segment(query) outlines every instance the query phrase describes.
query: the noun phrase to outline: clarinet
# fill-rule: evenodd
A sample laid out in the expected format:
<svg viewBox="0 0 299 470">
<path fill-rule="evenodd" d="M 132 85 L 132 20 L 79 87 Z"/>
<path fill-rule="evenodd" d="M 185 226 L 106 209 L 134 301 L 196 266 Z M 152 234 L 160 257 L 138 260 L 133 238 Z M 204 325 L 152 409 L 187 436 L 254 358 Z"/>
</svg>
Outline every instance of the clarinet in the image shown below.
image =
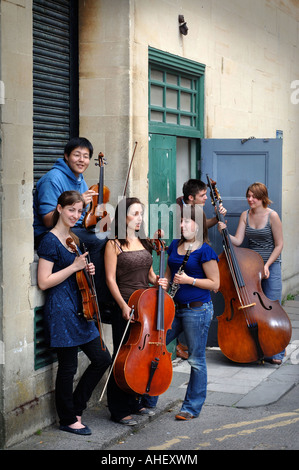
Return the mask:
<svg viewBox="0 0 299 470">
<path fill-rule="evenodd" d="M 192 249 L 192 244 L 190 244 L 186 253 L 182 264 L 177 272 L 177 274 L 181 274 L 184 272 L 184 268 L 186 264 Z M 180 284 L 176 283 L 173 282 L 169 293 L 170 297 L 173 298 L 180 287 Z"/>
</svg>

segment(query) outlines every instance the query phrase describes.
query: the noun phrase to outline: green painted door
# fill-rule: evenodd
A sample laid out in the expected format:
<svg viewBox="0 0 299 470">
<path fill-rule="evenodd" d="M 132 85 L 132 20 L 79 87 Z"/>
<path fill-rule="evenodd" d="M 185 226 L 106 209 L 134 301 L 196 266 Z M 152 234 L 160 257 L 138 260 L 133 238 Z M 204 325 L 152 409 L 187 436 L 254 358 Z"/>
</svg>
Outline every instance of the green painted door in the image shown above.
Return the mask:
<svg viewBox="0 0 299 470">
<path fill-rule="evenodd" d="M 156 134 L 149 134 L 149 173 L 148 177 L 149 183 L 149 236 L 152 238 L 157 229 L 162 229 L 165 234 L 164 239 L 167 245 L 173 238 L 173 214 L 171 209 L 175 206 L 176 198 L 176 137 L 172 136 Z M 159 261 L 154 253 L 154 270 L 158 274 Z"/>
<path fill-rule="evenodd" d="M 157 229 L 162 229 L 165 233 L 164 241 L 168 247 L 173 238 L 173 215 L 171 211 L 171 206 L 176 204 L 176 144 L 177 140 L 175 136 L 171 136 L 156 134 L 149 134 L 149 172 L 148 176 L 149 184 L 149 236 L 152 238 Z M 153 268 L 155 273 L 159 274 L 160 259 L 154 251 L 153 256 Z M 173 340 L 166 348 L 172 355 L 173 360 L 176 356 L 176 340 Z M 166 269 L 167 256 L 165 256 L 165 267 Z"/>
</svg>

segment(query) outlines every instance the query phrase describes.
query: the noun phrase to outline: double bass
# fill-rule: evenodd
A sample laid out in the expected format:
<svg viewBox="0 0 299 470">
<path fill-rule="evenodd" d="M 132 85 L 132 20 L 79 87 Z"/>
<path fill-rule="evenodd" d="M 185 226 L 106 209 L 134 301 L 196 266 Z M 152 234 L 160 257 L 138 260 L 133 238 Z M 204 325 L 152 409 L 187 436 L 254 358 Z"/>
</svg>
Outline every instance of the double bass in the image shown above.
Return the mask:
<svg viewBox="0 0 299 470">
<path fill-rule="evenodd" d="M 109 201 L 110 191 L 108 187 L 104 185 L 104 166 L 106 163 L 104 156 L 101 151 L 98 156 L 98 162 L 95 163 L 95 165 L 100 167 L 99 180 L 98 184 L 92 186 L 88 189 L 95 191 L 97 194 L 93 196 L 90 205 L 89 209 L 86 213 L 84 217 L 83 222 L 84 227 L 88 230 L 93 230 L 96 226 L 98 222 L 103 220 L 101 231 L 106 232 L 108 228 L 107 218 L 109 218 L 107 213 L 105 204 Z"/>
<path fill-rule="evenodd" d="M 223 296 L 225 305 L 223 313 L 218 318 L 218 344 L 224 355 L 234 362 L 247 363 L 258 361 L 263 362 L 265 357 L 270 357 L 283 351 L 290 341 L 292 330 L 290 321 L 286 313 L 281 306 L 278 300 L 272 301 L 265 296 L 261 286 L 264 263 L 262 257 L 252 249 L 236 247 L 232 244 L 228 231 L 226 227 L 222 232 L 223 251 L 219 256 L 220 287 L 219 289 Z M 218 221 L 225 222 L 223 215 L 219 212 L 219 206 L 222 201 L 215 182 L 207 174 L 208 185 L 210 189 L 212 203 L 216 208 Z"/>
<path fill-rule="evenodd" d="M 129 393 L 140 395 L 147 394 L 151 396 L 157 396 L 165 392 L 168 388 L 172 379 L 172 368 L 171 355 L 166 348 L 166 335 L 167 331 L 171 326 L 175 312 L 175 306 L 171 297 L 159 286 L 158 288 L 152 287 L 145 289 L 136 290 L 130 297 L 128 304 L 134 311 L 134 323 L 131 323 L 129 338 L 125 344 L 121 346 L 114 364 L 113 372 L 116 383 L 123 390 Z M 165 246 L 160 239 L 154 241 L 156 251 L 160 256 L 160 269 L 159 274 L 160 278 L 164 277 L 165 255 Z"/>
</svg>

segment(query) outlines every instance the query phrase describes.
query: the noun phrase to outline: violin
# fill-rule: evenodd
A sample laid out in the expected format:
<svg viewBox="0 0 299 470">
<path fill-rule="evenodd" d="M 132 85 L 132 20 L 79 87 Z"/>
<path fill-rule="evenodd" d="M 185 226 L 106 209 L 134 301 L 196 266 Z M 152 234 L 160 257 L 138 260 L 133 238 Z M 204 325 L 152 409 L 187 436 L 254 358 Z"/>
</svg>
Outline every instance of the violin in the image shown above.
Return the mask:
<svg viewBox="0 0 299 470">
<path fill-rule="evenodd" d="M 167 331 L 171 326 L 175 312 L 175 306 L 172 298 L 171 298 L 160 285 L 158 288 L 154 287 L 136 290 L 130 297 L 128 304 L 134 311 L 134 323 L 131 323 L 129 337 L 126 344 L 121 346 L 114 364 L 113 372 L 115 380 L 119 387 L 128 393 L 140 394 L 147 394 L 151 396 L 156 396 L 165 392 L 168 388 L 172 379 L 172 368 L 171 355 L 166 348 L 166 335 Z M 164 277 L 165 257 L 165 244 L 159 239 L 155 241 L 155 248 L 160 258 L 160 278 Z"/>
<path fill-rule="evenodd" d="M 258 361 L 263 362 L 265 357 L 270 357 L 283 351 L 290 341 L 292 330 L 290 320 L 278 301 L 272 301 L 265 296 L 261 286 L 264 264 L 262 257 L 251 249 L 233 246 L 227 228 L 222 230 L 223 244 L 223 252 L 219 255 L 220 291 L 224 298 L 225 306 L 223 314 L 217 317 L 218 323 L 218 343 L 221 350 L 226 357 L 235 362 L 246 363 Z M 215 182 L 207 176 L 208 183 L 211 193 L 212 204 L 216 207 L 217 219 L 225 223 L 224 217 L 219 211 L 219 206 L 221 202 L 221 198 Z"/>
<path fill-rule="evenodd" d="M 102 331 L 100 319 L 100 314 L 94 282 L 94 278 L 88 273 L 86 267 L 84 269 L 76 272 L 76 280 L 81 294 L 82 300 L 83 314 L 87 321 L 93 321 L 97 318 L 98 327 L 101 339 L 102 350 L 107 350 L 102 340 Z M 67 245 L 77 256 L 80 256 L 78 249 L 72 237 L 70 237 L 65 240 Z M 90 262 L 89 257 L 87 262 Z"/>
<path fill-rule="evenodd" d="M 98 194 L 92 196 L 92 200 L 90 204 L 89 209 L 85 214 L 83 221 L 84 227 L 88 230 L 94 229 L 99 221 L 102 221 L 102 225 L 100 222 L 100 231 L 106 232 L 108 229 L 108 225 L 107 220 L 109 217 L 106 210 L 105 205 L 109 200 L 110 195 L 110 191 L 108 187 L 104 185 L 104 166 L 106 163 L 103 153 L 100 152 L 98 156 L 98 162 L 96 161 L 95 165 L 100 167 L 99 179 L 99 183 L 95 185 L 92 185 L 89 189 L 94 191 Z M 104 223 L 104 219 L 106 219 L 106 223 Z"/>
</svg>

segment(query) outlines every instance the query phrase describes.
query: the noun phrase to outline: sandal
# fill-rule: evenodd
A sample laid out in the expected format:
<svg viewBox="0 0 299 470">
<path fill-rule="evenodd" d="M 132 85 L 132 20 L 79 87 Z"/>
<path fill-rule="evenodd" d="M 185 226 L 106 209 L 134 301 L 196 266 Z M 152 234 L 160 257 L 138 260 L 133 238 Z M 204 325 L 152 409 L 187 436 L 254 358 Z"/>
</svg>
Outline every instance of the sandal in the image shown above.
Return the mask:
<svg viewBox="0 0 299 470">
<path fill-rule="evenodd" d="M 274 365 L 280 365 L 282 364 L 282 360 L 278 359 L 270 358 L 265 358 L 265 362 L 267 362 Z"/>
<path fill-rule="evenodd" d="M 137 411 L 132 414 L 144 415 L 148 415 L 150 416 L 155 415 L 155 412 L 144 407 Z"/>
<path fill-rule="evenodd" d="M 132 426 L 137 425 L 137 421 L 132 418 L 133 417 L 127 417 L 129 418 L 124 418 L 118 421 L 118 423 L 129 426 Z"/>
</svg>

